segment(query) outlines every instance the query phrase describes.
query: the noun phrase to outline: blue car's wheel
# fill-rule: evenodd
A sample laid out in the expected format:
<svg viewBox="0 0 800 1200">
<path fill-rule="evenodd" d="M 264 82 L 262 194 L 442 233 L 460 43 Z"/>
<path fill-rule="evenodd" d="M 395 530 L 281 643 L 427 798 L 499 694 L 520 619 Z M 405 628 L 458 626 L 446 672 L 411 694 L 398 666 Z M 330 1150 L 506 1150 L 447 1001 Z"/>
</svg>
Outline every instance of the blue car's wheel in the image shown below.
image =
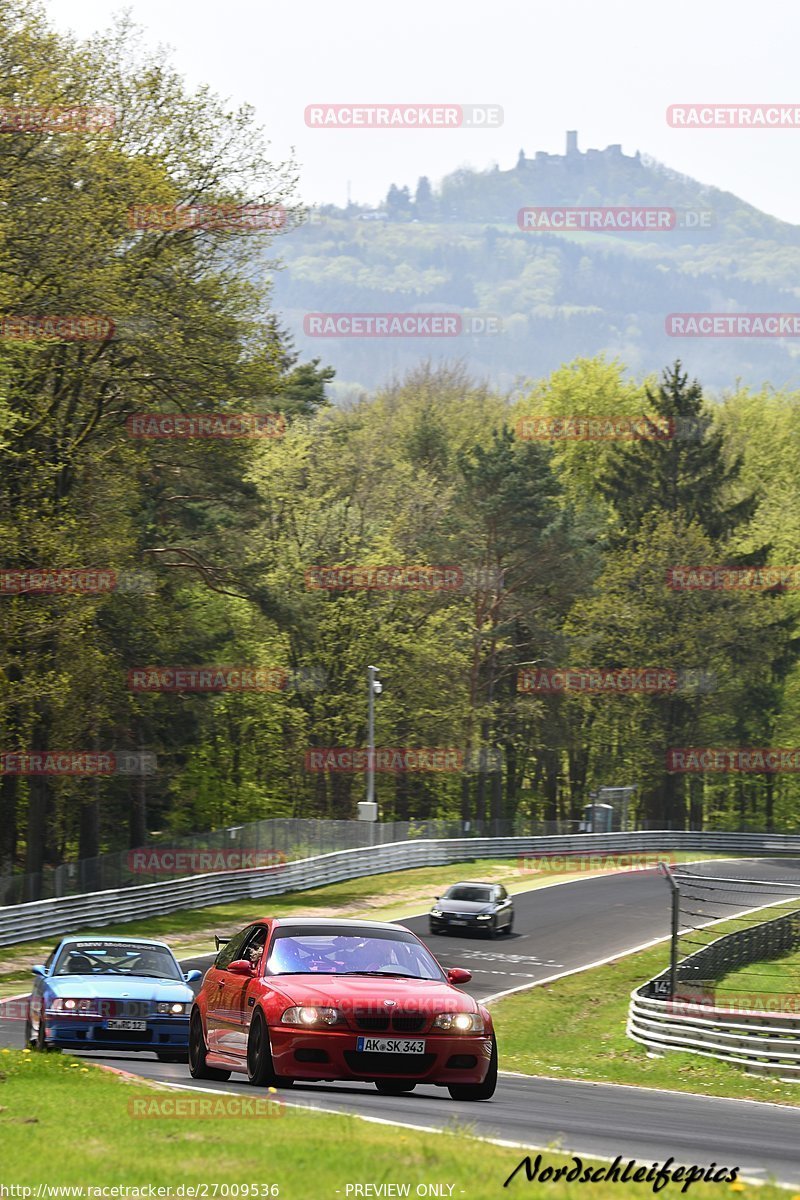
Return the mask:
<svg viewBox="0 0 800 1200">
<path fill-rule="evenodd" d="M 46 1041 L 44 1016 L 41 1013 L 38 1027 L 37 1036 L 34 1044 L 37 1052 L 49 1052 L 57 1048 L 52 1046 Z"/>
<path fill-rule="evenodd" d="M 156 1054 L 159 1061 L 165 1063 L 185 1063 L 189 1061 L 188 1051 L 180 1050 L 157 1050 Z"/>
</svg>

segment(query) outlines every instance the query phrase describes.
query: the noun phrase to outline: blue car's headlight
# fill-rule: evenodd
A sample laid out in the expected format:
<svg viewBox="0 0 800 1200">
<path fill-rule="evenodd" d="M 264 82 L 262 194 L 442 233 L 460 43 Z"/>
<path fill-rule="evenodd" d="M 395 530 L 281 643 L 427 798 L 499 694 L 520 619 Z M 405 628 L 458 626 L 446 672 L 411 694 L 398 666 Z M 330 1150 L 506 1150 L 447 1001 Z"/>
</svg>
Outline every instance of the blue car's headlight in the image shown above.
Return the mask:
<svg viewBox="0 0 800 1200">
<path fill-rule="evenodd" d="M 88 1015 L 97 1016 L 101 1015 L 98 1000 L 90 998 L 81 998 L 59 997 L 53 1000 L 49 1006 L 49 1011 L 68 1013 L 76 1015 Z"/>
<path fill-rule="evenodd" d="M 444 913 L 438 908 L 433 908 L 430 913 L 431 916 L 436 917 L 441 917 Z"/>
<path fill-rule="evenodd" d="M 157 1013 L 163 1015 L 185 1015 L 188 1008 L 188 1004 L 175 1002 L 158 1002 L 156 1006 Z"/>
</svg>

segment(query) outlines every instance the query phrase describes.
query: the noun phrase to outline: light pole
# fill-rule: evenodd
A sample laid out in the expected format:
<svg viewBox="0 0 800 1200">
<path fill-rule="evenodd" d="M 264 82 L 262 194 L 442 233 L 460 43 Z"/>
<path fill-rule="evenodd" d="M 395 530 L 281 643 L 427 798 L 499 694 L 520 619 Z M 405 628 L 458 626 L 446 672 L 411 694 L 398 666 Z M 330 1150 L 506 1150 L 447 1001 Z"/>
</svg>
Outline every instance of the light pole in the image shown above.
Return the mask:
<svg viewBox="0 0 800 1200">
<path fill-rule="evenodd" d="M 368 748 L 367 771 L 367 788 L 366 801 L 359 804 L 359 819 L 377 821 L 377 806 L 375 800 L 375 696 L 380 695 L 383 689 L 381 682 L 377 678 L 381 671 L 376 667 L 369 664 L 368 669 Z"/>
</svg>

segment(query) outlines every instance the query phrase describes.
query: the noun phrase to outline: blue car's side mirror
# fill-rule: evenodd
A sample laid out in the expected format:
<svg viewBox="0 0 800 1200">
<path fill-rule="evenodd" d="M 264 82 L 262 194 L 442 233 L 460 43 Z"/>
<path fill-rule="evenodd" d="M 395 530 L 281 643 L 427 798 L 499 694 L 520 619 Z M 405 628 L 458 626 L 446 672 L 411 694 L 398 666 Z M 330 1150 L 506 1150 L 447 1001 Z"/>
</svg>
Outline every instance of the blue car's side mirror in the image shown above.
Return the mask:
<svg viewBox="0 0 800 1200">
<path fill-rule="evenodd" d="M 43 977 L 46 975 L 46 971 L 44 965 L 34 965 L 31 969 L 33 975 Z"/>
<path fill-rule="evenodd" d="M 184 974 L 185 982 L 191 983 L 201 979 L 204 973 L 198 969 L 194 969 Z"/>
</svg>

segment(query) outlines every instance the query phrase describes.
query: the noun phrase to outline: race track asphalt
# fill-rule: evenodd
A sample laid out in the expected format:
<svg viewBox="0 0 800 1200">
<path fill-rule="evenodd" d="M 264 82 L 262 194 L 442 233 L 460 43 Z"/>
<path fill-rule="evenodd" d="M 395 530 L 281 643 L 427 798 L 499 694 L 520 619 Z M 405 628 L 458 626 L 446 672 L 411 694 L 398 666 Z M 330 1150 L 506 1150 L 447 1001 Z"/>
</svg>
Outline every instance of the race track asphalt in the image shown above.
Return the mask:
<svg viewBox="0 0 800 1200">
<path fill-rule="evenodd" d="M 443 1128 L 455 1118 L 469 1124 L 475 1133 L 537 1149 L 557 1142 L 567 1154 L 631 1158 L 647 1164 L 672 1157 L 676 1163 L 738 1167 L 744 1176 L 800 1186 L 800 1114 L 796 1108 L 643 1089 L 502 1074 L 492 1102 L 473 1103 L 453 1102 L 444 1089 L 420 1085 L 413 1093 L 398 1097 L 382 1096 L 366 1084 L 300 1084 L 281 1093 L 283 1102 L 377 1117 L 412 1127 Z M 401 922 L 422 936 L 444 967 L 463 966 L 473 971 L 473 981 L 464 989 L 482 999 L 600 961 L 669 934 L 669 888 L 663 877 L 653 870 L 599 877 L 532 890 L 515 895 L 515 932 L 495 940 L 474 936 L 428 936 L 425 915 Z M 159 1063 L 152 1054 L 85 1056 L 164 1083 L 229 1093 L 254 1094 L 243 1076 L 224 1083 L 194 1083 L 185 1066 Z M 754 860 L 707 861 L 701 873 L 765 880 L 795 878 L 800 882 L 800 860 Z M 0 1017 L 0 1045 L 22 1045 L 22 1020 Z M 767 898 L 757 887 L 740 891 L 742 909 L 753 907 Z M 184 961 L 184 967 L 208 967 L 213 955 Z M 525 1152 L 509 1149 L 509 1171 Z M 731 909 L 708 907 L 708 916 L 731 915 Z M 456 867 L 453 878 L 466 875 Z"/>
</svg>

